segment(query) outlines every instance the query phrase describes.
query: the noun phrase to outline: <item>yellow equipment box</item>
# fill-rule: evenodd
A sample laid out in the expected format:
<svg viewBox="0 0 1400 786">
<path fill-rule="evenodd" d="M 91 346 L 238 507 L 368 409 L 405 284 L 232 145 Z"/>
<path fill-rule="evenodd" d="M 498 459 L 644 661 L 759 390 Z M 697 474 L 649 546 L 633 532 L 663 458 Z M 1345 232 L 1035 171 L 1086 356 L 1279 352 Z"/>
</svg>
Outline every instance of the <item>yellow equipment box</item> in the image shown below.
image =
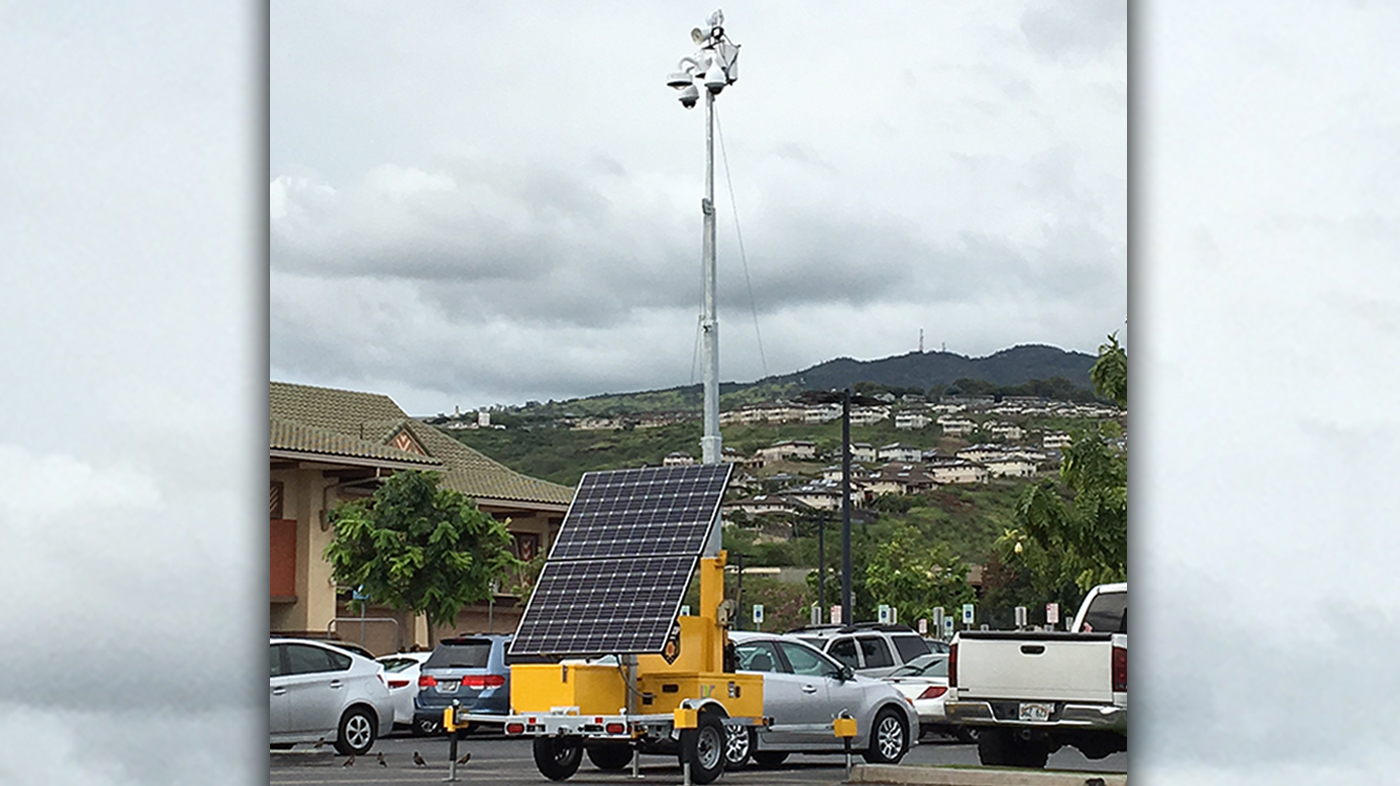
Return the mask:
<svg viewBox="0 0 1400 786">
<path fill-rule="evenodd" d="M 549 712 L 553 707 L 577 706 L 581 714 L 617 714 L 627 707 L 625 683 L 622 672 L 617 665 L 562 663 L 558 664 L 519 664 L 511 666 L 511 700 L 514 714 Z"/>
</svg>

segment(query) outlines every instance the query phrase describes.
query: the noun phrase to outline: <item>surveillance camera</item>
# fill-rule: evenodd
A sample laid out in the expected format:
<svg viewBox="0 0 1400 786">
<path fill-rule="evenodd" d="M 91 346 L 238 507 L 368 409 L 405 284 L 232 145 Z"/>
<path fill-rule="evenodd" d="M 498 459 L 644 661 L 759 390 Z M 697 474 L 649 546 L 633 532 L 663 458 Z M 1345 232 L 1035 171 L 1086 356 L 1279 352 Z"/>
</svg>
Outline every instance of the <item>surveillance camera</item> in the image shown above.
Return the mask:
<svg viewBox="0 0 1400 786">
<path fill-rule="evenodd" d="M 667 78 L 667 85 L 676 89 L 682 89 L 688 85 L 693 84 L 693 75 L 683 72 L 674 72 Z"/>
<path fill-rule="evenodd" d="M 694 107 L 698 100 L 699 93 L 693 83 L 681 90 L 679 99 L 683 106 L 688 109 Z"/>
</svg>

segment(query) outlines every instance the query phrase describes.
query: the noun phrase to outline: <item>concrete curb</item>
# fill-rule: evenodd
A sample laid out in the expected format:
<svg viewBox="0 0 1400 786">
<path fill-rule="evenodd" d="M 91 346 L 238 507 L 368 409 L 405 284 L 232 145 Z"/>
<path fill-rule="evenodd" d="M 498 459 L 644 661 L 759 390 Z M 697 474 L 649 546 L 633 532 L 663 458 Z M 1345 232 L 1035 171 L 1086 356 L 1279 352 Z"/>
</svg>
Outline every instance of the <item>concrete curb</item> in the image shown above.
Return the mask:
<svg viewBox="0 0 1400 786">
<path fill-rule="evenodd" d="M 1101 779 L 1104 786 L 1127 786 L 1127 775 L 1119 773 L 1056 772 L 1032 770 L 964 769 L 946 767 L 854 764 L 849 782 L 877 784 L 914 784 L 936 786 L 1082 786 L 1093 779 Z"/>
<path fill-rule="evenodd" d="M 328 745 L 320 750 L 310 749 L 274 750 L 270 750 L 270 762 L 272 766 L 282 767 L 293 766 L 330 766 L 335 762 L 336 756 L 334 749 Z"/>
</svg>

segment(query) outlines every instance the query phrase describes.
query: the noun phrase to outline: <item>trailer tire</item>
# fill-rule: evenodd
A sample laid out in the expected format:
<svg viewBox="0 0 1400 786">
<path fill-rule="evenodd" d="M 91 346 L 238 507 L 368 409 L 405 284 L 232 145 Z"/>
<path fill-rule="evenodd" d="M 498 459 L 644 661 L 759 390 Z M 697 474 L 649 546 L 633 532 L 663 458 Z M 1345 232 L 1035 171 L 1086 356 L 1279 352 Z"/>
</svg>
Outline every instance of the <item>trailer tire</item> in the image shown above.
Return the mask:
<svg viewBox="0 0 1400 786">
<path fill-rule="evenodd" d="M 1013 766 L 1036 769 L 1045 769 L 1051 751 L 1048 742 L 1036 739 L 1025 740 L 1013 737 L 1010 749 L 1011 758 L 1010 762 Z"/>
<path fill-rule="evenodd" d="M 583 747 L 579 738 L 539 736 L 533 739 L 533 752 L 535 763 L 541 774 L 550 779 L 557 781 L 566 780 L 576 773 L 580 766 L 583 756 Z"/>
<path fill-rule="evenodd" d="M 624 770 L 631 762 L 633 758 L 633 751 L 629 745 L 613 743 L 588 746 L 585 751 L 591 763 L 600 770 L 608 772 L 616 772 Z"/>
<path fill-rule="evenodd" d="M 717 714 L 710 712 L 701 712 L 698 716 L 697 728 L 683 730 L 680 737 L 680 749 L 681 764 L 683 769 L 688 758 L 690 762 L 690 776 L 692 783 L 701 785 L 711 783 L 722 774 L 725 765 L 726 735 L 725 726 Z"/>
</svg>

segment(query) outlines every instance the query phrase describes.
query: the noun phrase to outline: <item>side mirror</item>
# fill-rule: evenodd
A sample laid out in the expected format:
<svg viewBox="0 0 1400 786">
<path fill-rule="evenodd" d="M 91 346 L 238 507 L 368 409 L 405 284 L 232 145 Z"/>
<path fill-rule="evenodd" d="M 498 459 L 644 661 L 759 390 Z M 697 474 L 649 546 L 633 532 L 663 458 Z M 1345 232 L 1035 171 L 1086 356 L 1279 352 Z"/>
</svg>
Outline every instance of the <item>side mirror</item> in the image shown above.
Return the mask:
<svg viewBox="0 0 1400 786">
<path fill-rule="evenodd" d="M 843 682 L 854 679 L 854 669 L 849 665 L 842 665 L 838 675 L 839 680 Z"/>
</svg>

